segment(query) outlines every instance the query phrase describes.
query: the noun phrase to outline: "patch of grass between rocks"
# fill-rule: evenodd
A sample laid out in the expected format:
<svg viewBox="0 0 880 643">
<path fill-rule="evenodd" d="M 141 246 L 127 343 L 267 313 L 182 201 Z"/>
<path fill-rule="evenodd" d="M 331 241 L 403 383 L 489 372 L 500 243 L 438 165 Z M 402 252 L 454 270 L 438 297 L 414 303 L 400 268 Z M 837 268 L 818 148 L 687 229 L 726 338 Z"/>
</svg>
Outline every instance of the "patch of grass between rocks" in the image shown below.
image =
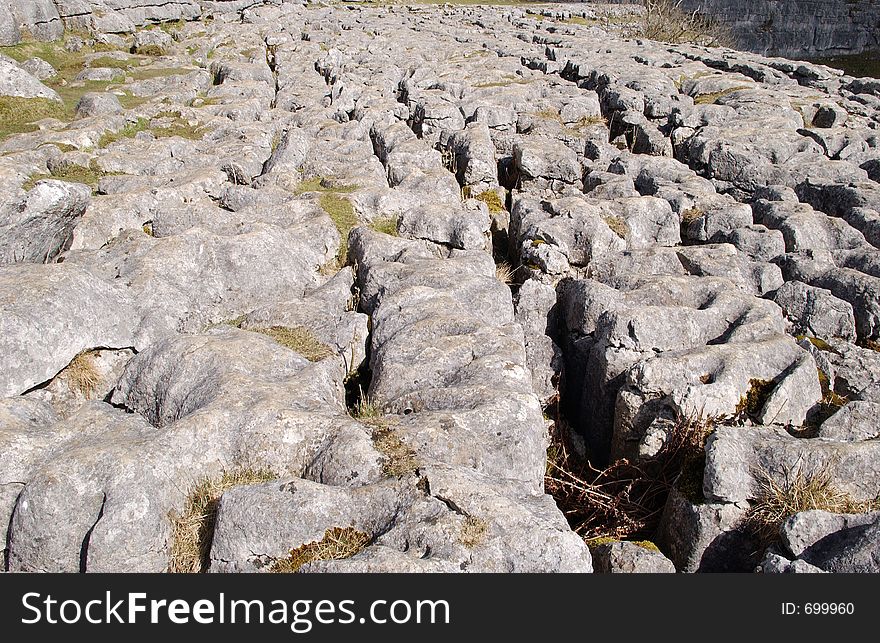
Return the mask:
<svg viewBox="0 0 880 643">
<path fill-rule="evenodd" d="M 174 573 L 201 573 L 208 567 L 210 549 L 213 538 L 219 500 L 224 492 L 236 486 L 257 484 L 273 480 L 278 477 L 268 468 L 243 468 L 230 471 L 225 471 L 217 478 L 204 478 L 194 485 L 188 496 L 183 513 L 171 515 L 172 535 L 168 571 Z"/>
<path fill-rule="evenodd" d="M 269 571 L 275 573 L 296 573 L 305 565 L 314 561 L 327 560 L 341 560 L 349 558 L 364 550 L 371 540 L 369 535 L 352 527 L 334 527 L 326 530 L 323 538 L 319 541 L 304 544 L 290 551 L 287 558 L 278 560 L 271 566 Z"/>
</svg>

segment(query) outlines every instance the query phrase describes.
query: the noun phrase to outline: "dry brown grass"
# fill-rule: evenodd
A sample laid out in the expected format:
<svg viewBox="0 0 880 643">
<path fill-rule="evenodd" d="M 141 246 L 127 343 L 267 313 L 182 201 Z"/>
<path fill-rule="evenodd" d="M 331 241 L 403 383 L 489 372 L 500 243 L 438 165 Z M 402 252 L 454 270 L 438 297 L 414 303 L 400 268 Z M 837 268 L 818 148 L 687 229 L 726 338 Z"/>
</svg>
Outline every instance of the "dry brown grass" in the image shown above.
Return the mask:
<svg viewBox="0 0 880 643">
<path fill-rule="evenodd" d="M 374 447 L 383 455 L 383 473 L 388 476 L 399 477 L 407 475 L 415 471 L 418 467 L 418 461 L 415 453 L 399 436 L 392 426 L 379 422 L 373 422 L 372 440 Z"/>
<path fill-rule="evenodd" d="M 604 216 L 603 219 L 607 226 L 620 238 L 625 240 L 629 232 L 629 227 L 625 219 L 619 216 L 613 215 Z"/>
<path fill-rule="evenodd" d="M 751 379 L 749 383 L 749 389 L 736 406 L 734 417 L 742 420 L 753 418 L 759 414 L 776 385 L 772 380 Z"/>
<path fill-rule="evenodd" d="M 789 517 L 799 512 L 811 510 L 821 510 L 837 513 L 862 513 L 880 509 L 880 495 L 872 501 L 862 502 L 853 501 L 851 497 L 834 486 L 832 469 L 827 466 L 816 469 L 809 469 L 801 465 L 783 471 L 781 478 L 764 472 L 759 473 L 760 496 L 751 509 L 746 519 L 746 524 L 763 542 L 768 543 L 778 539 L 781 525 Z"/>
<path fill-rule="evenodd" d="M 410 474 L 418 468 L 419 464 L 415 453 L 399 436 L 392 425 L 393 419 L 385 416 L 378 401 L 365 395 L 361 389 L 361 395 L 350 412 L 353 417 L 372 429 L 371 437 L 374 448 L 383 456 L 383 472 L 386 476 L 399 477 Z"/>
<path fill-rule="evenodd" d="M 102 376 L 96 362 L 97 351 L 87 350 L 81 352 L 73 358 L 64 371 L 68 387 L 71 392 L 82 394 L 86 399 L 90 399 L 96 393 L 102 382 Z"/>
<path fill-rule="evenodd" d="M 267 482 L 278 477 L 270 469 L 242 469 L 225 472 L 217 479 L 204 478 L 197 483 L 190 492 L 183 513 L 171 515 L 173 530 L 168 569 L 169 573 L 200 573 L 206 569 L 209 559 L 209 554 L 214 531 L 219 500 L 222 494 L 232 487 Z"/>
<path fill-rule="evenodd" d="M 575 456 L 558 427 L 553 433 L 545 478 L 545 491 L 553 496 L 574 531 L 592 544 L 598 538 L 610 538 L 616 540 L 650 537 L 656 528 L 671 487 L 692 486 L 692 479 L 698 480 L 701 494 L 705 439 L 713 429 L 713 421 L 698 417 L 678 419 L 670 424 L 669 435 L 662 449 L 654 456 L 636 464 L 622 459 L 601 470 Z"/>
<path fill-rule="evenodd" d="M 515 271 L 513 267 L 508 262 L 502 262 L 498 264 L 497 263 L 495 275 L 497 279 L 506 285 L 513 284 Z"/>
<path fill-rule="evenodd" d="M 247 330 L 267 335 L 280 344 L 296 352 L 312 362 L 316 362 L 332 355 L 333 349 L 319 341 L 309 329 L 301 326 L 293 327 L 273 326 L 266 328 L 251 328 Z"/>
<path fill-rule="evenodd" d="M 811 420 L 814 425 L 819 426 L 826 420 L 843 407 L 849 400 L 835 391 L 832 383 L 825 372 L 817 368 L 818 377 L 822 393 L 822 397 L 819 404 L 818 411 Z"/>
<path fill-rule="evenodd" d="M 325 531 L 324 537 L 318 542 L 307 543 L 290 551 L 288 558 L 277 560 L 270 568 L 270 572 L 277 573 L 295 573 L 308 563 L 321 560 L 341 560 L 349 558 L 364 550 L 371 540 L 369 535 L 352 527 L 341 528 L 334 527 Z"/>
<path fill-rule="evenodd" d="M 686 224 L 691 222 L 701 217 L 705 214 L 704 210 L 698 207 L 693 207 L 686 210 L 682 211 L 681 216 L 681 222 Z"/>
<path fill-rule="evenodd" d="M 487 522 L 480 518 L 468 515 L 462 525 L 459 537 L 459 542 L 467 548 L 473 548 L 481 544 L 485 541 L 488 531 L 489 526 Z"/>
</svg>

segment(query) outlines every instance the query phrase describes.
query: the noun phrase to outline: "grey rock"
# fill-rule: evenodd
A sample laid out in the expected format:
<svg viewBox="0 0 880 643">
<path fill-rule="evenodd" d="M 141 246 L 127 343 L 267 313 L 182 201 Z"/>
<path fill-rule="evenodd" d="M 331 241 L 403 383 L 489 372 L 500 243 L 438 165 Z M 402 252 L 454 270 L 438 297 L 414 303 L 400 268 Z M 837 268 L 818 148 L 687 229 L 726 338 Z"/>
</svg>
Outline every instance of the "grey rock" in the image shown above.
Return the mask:
<svg viewBox="0 0 880 643">
<path fill-rule="evenodd" d="M 516 144 L 513 151 L 514 163 L 523 184 L 527 184 L 539 188 L 559 189 L 564 185 L 572 185 L 581 182 L 582 178 L 580 167 L 575 153 L 565 145 L 549 139 L 533 141 L 531 137 L 525 141 Z"/>
<path fill-rule="evenodd" d="M 478 122 L 469 124 L 462 130 L 452 133 L 447 144 L 454 161 L 454 166 L 453 170 L 462 186 L 468 188 L 473 196 L 497 186 L 497 162 L 494 144 L 491 139 L 488 126 Z"/>
<path fill-rule="evenodd" d="M 174 43 L 171 35 L 162 30 L 156 29 L 151 30 L 140 30 L 135 32 L 134 39 L 131 49 L 132 53 L 138 53 L 150 55 L 164 55 Z"/>
<path fill-rule="evenodd" d="M 867 526 L 877 521 L 880 517 L 880 513 L 876 512 L 867 514 L 837 514 L 820 510 L 811 510 L 797 513 L 784 521 L 780 531 L 783 542 L 789 553 L 796 558 L 801 557 L 813 547 L 824 539 L 844 530 Z"/>
<path fill-rule="evenodd" d="M 869 398 L 865 400 L 854 400 L 847 403 L 821 424 L 818 434 L 819 437 L 848 442 L 856 442 L 874 439 L 880 436 L 880 423 L 878 413 L 880 409 L 880 403 L 874 402 Z"/>
<path fill-rule="evenodd" d="M 0 209 L 0 264 L 25 262 L 32 263 L 48 263 L 70 246 L 74 227 L 83 215 L 90 201 L 90 191 L 86 186 L 54 180 L 41 180 L 22 198 Z"/>
<path fill-rule="evenodd" d="M 856 337 L 855 320 L 852 305 L 833 296 L 830 291 L 813 287 L 798 281 L 787 281 L 776 293 L 773 299 L 781 308 L 793 325 L 793 333 L 821 338 L 839 337 L 852 342 Z"/>
<path fill-rule="evenodd" d="M 83 350 L 99 347 L 122 348 L 139 346 L 136 336 L 139 318 L 130 295 L 119 286 L 98 280 L 79 267 L 66 263 L 58 265 L 17 265 L 0 268 L 0 300 L 2 335 L 3 374 L 0 378 L 0 391 L 5 396 L 21 394 L 36 385 L 50 380 Z"/>
<path fill-rule="evenodd" d="M 751 551 L 748 534 L 741 527 L 747 512 L 747 507 L 735 504 L 696 502 L 687 498 L 676 488 L 670 492 L 658 529 L 658 544 L 669 557 L 679 572 L 690 573 L 701 571 L 744 571 L 753 569 L 746 552 Z"/>
<path fill-rule="evenodd" d="M 111 93 L 86 93 L 78 102 L 76 108 L 76 114 L 78 118 L 83 118 L 87 117 L 121 113 L 123 109 L 116 95 Z"/>
<path fill-rule="evenodd" d="M 819 438 L 803 439 L 792 437 L 784 429 L 770 428 L 719 427 L 710 437 L 706 449 L 706 467 L 703 486 L 705 496 L 717 501 L 738 502 L 760 497 L 762 476 L 768 477 L 778 484 L 799 472 L 808 477 L 827 470 L 835 487 L 851 496 L 855 500 L 872 500 L 876 495 L 877 481 L 873 463 L 877 457 L 877 445 L 871 441 L 852 443 Z"/>
<path fill-rule="evenodd" d="M 799 562 L 813 566 L 827 572 L 840 573 L 876 573 L 880 568 L 877 563 L 878 551 L 877 538 L 880 513 L 848 515 L 844 514 L 832 514 L 821 510 L 797 513 L 786 521 L 782 528 L 783 540 L 792 553 L 796 555 Z"/>
<path fill-rule="evenodd" d="M 41 58 L 37 57 L 33 57 L 23 62 L 19 65 L 22 69 L 38 79 L 38 80 L 43 81 L 54 77 L 57 73 L 55 69 L 47 62 Z"/>
<path fill-rule="evenodd" d="M 56 92 L 43 84 L 37 78 L 15 64 L 0 59 L 0 96 L 7 96 L 23 98 L 41 98 L 60 102 L 61 98 Z"/>
<path fill-rule="evenodd" d="M 764 226 L 752 224 L 727 231 L 718 232 L 717 241 L 730 244 L 753 260 L 759 262 L 768 262 L 785 253 L 785 241 L 782 233 L 777 230 L 771 230 Z"/>
<path fill-rule="evenodd" d="M 516 303 L 515 319 L 523 328 L 525 339 L 525 350 L 533 388 L 543 404 L 547 403 L 558 393 L 558 382 L 562 369 L 562 351 L 553 339 L 558 331 L 556 307 L 557 298 L 555 289 L 534 279 L 529 279 L 520 287 Z"/>
<path fill-rule="evenodd" d="M 595 573 L 675 573 L 675 568 L 671 561 L 658 551 L 649 548 L 641 544 L 624 541 L 603 544 L 591 549 Z"/>
</svg>

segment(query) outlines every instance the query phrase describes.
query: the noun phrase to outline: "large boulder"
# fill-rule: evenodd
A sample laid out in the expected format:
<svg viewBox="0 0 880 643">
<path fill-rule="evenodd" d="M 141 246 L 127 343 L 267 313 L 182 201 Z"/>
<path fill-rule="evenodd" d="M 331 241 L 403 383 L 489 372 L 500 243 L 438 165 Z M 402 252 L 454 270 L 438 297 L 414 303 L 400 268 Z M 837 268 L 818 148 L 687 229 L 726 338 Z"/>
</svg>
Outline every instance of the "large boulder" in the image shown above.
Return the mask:
<svg viewBox="0 0 880 643">
<path fill-rule="evenodd" d="M 0 379 L 0 395 L 17 395 L 51 379 L 82 351 L 96 347 L 115 348 L 136 347 L 140 345 L 137 335 L 140 317 L 131 295 L 120 285 L 101 281 L 83 269 L 68 263 L 43 266 L 22 264 L 0 268 L 0 357 L 2 364 Z"/>
</svg>

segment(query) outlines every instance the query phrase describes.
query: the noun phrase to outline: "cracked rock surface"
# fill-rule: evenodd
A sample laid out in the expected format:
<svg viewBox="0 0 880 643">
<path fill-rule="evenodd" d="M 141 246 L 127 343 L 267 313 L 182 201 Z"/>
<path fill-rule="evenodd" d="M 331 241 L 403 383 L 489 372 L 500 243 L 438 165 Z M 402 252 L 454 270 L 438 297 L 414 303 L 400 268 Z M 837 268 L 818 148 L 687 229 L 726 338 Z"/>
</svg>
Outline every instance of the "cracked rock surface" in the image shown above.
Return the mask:
<svg viewBox="0 0 880 643">
<path fill-rule="evenodd" d="M 877 513 L 797 511 L 782 524 L 776 544 L 757 551 L 744 523 L 765 498 L 768 483 L 819 473 L 862 509 L 880 495 L 880 184 L 880 85 L 830 68 L 729 50 L 628 39 L 613 18 L 628 11 L 619 7 L 479 7 L 178 1 L 108 3 L 35 3 L 30 28 L 42 41 L 60 37 L 64 27 L 91 30 L 89 37 L 68 34 L 61 50 L 79 55 L 83 67 L 61 85 L 47 60 L 0 56 L 0 100 L 39 101 L 48 116 L 0 138 L 0 520 L 5 528 L 4 570 L 44 572 L 158 572 L 178 569 L 182 521 L 203 485 L 247 472 L 261 475 L 216 491 L 196 557 L 202 572 L 273 572 L 337 533 L 358 533 L 359 545 L 344 555 L 315 555 L 296 564 L 304 572 L 561 572 L 782 571 L 877 571 Z M 684 417 L 713 419 L 694 489 L 672 488 L 651 543 L 611 542 L 589 547 L 544 489 L 552 409 L 558 406 L 591 463 L 646 462 L 670 441 L 669 425 Z M 22 37 L 0 30 L 0 46 Z"/>
</svg>

